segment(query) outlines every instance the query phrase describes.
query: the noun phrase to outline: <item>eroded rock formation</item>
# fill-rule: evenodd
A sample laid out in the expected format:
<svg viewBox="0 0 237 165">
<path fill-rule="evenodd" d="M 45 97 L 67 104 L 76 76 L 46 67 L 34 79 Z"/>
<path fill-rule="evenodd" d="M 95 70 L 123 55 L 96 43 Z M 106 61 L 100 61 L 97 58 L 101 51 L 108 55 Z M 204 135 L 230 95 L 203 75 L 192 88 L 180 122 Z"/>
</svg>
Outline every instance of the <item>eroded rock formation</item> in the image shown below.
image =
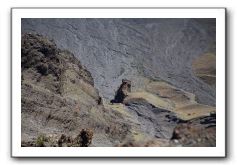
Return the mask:
<svg viewBox="0 0 237 165">
<path fill-rule="evenodd" d="M 123 78 L 122 83 L 116 92 L 115 96 L 113 100 L 111 100 L 111 103 L 123 103 L 123 101 L 128 95 L 131 91 L 131 81 L 126 79 L 124 79 Z"/>
</svg>

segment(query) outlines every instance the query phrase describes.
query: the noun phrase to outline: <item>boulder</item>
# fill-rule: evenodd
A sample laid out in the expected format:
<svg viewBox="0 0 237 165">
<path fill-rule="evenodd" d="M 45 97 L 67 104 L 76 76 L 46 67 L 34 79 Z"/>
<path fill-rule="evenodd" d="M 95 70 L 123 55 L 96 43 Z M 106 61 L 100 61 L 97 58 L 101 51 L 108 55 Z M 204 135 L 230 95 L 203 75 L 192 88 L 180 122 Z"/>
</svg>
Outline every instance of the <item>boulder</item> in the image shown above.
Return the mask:
<svg viewBox="0 0 237 165">
<path fill-rule="evenodd" d="M 131 81 L 126 79 L 124 79 L 123 78 L 122 83 L 118 89 L 113 100 L 111 100 L 111 103 L 123 103 L 123 101 L 128 95 L 131 91 Z"/>
</svg>

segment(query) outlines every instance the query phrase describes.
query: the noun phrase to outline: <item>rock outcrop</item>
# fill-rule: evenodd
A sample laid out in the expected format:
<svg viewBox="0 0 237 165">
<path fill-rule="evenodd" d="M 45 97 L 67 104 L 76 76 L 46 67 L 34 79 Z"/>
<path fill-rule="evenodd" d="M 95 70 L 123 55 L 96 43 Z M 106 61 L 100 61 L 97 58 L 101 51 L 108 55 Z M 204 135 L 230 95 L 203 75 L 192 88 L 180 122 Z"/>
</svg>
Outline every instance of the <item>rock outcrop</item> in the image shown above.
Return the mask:
<svg viewBox="0 0 237 165">
<path fill-rule="evenodd" d="M 110 146 L 114 145 L 114 142 L 118 143 L 124 139 L 128 133 L 126 131 L 130 124 L 123 121 L 125 117 L 117 115 L 117 113 L 112 111 L 110 112 L 104 108 L 101 97 L 99 95 L 98 91 L 94 86 L 94 81 L 90 73 L 86 68 L 82 66 L 80 62 L 73 54 L 68 51 L 58 49 L 53 41 L 49 40 L 41 35 L 29 33 L 22 35 L 22 58 L 21 105 L 21 118 L 22 146 L 46 146 L 51 144 L 46 141 L 55 142 L 60 138 L 62 142 L 66 139 L 60 135 L 64 134 L 67 137 L 75 137 L 84 129 L 93 128 L 93 139 L 83 145 L 101 146 Z M 50 146 L 59 145 L 61 144 L 54 143 Z M 114 131 L 107 131 L 108 128 Z"/>
<path fill-rule="evenodd" d="M 131 81 L 126 79 L 124 79 L 123 78 L 122 83 L 116 92 L 115 97 L 112 101 L 111 99 L 111 103 L 122 103 L 125 98 L 126 97 L 127 97 L 130 92 L 131 94 Z"/>
<path fill-rule="evenodd" d="M 210 116 L 204 117 L 199 118 L 191 120 L 185 123 L 182 123 L 178 124 L 174 130 L 171 140 L 171 144 L 174 146 L 179 145 L 187 147 L 201 147 L 206 146 L 215 147 L 216 145 L 216 117 L 211 114 Z"/>
</svg>

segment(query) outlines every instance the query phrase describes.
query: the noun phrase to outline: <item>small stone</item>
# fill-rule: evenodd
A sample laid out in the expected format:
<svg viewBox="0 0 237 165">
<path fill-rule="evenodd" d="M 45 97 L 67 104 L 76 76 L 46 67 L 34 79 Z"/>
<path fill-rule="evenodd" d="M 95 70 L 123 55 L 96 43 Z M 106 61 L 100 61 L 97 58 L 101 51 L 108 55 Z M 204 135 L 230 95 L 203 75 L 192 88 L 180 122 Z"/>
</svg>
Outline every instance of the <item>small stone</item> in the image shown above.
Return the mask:
<svg viewBox="0 0 237 165">
<path fill-rule="evenodd" d="M 175 138 L 174 143 L 178 144 L 176 143 L 178 143 L 180 142 L 176 139 Z"/>
</svg>

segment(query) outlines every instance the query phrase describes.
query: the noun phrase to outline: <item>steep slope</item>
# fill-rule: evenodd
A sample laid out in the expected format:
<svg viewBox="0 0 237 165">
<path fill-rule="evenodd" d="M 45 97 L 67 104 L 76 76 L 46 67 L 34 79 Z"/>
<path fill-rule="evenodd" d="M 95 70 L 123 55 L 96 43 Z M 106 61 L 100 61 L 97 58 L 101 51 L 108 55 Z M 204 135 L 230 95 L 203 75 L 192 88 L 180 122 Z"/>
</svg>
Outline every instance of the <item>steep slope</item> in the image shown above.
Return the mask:
<svg viewBox="0 0 237 165">
<path fill-rule="evenodd" d="M 215 21 L 208 19 L 204 21 L 200 19 L 22 19 L 22 134 L 22 146 L 37 146 L 37 142 L 46 139 L 46 146 L 62 146 L 61 141 L 76 141 L 81 132 L 88 133 L 88 137 L 93 135 L 90 146 L 138 146 L 215 146 L 215 88 L 214 77 L 210 74 L 215 72 L 215 58 L 209 58 L 209 54 L 215 54 L 215 36 L 212 30 L 215 26 Z M 210 66 L 204 65 L 205 59 L 209 59 Z M 123 79 L 126 86 L 120 85 Z M 71 143 L 62 145 L 67 146 L 75 145 Z M 60 50 L 65 48 L 73 52 Z M 35 33 L 44 34 L 47 38 Z M 120 87 L 120 93 L 115 91 Z M 178 133 L 183 131 L 182 136 Z M 53 38 L 55 42 L 48 39 Z M 119 94 L 122 93 L 122 100 Z M 110 103 L 112 99 L 116 100 Z"/>
<path fill-rule="evenodd" d="M 95 80 L 95 84 L 104 99 L 110 100 L 114 97 L 114 93 L 119 85 L 122 79 L 126 78 L 130 80 L 135 84 L 132 88 L 139 88 L 143 86 L 144 80 L 139 77 L 145 77 L 154 80 L 158 80 L 162 79 L 174 86 L 195 94 L 198 102 L 204 104 L 215 106 L 215 86 L 208 84 L 197 76 L 193 71 L 192 63 L 196 59 L 207 52 L 215 54 L 215 19 L 22 19 L 22 32 L 36 32 L 54 39 L 59 48 L 71 50 L 80 60 L 85 67 L 91 72 L 92 76 Z"/>
<path fill-rule="evenodd" d="M 140 146 L 145 145 L 150 141 L 156 143 L 151 145 L 170 146 L 181 145 L 188 146 L 190 141 L 190 146 L 196 145 L 201 146 L 205 145 L 208 146 L 215 146 L 215 139 L 213 139 L 215 136 L 215 116 L 211 116 L 215 113 L 215 107 L 204 105 L 196 102 L 194 94 L 185 91 L 177 88 L 163 81 L 149 81 L 144 87 L 145 90 L 141 89 L 135 92 L 129 92 L 130 88 L 127 92 L 125 88 L 123 92 L 127 93 L 121 103 L 114 103 L 110 104 L 105 102 L 106 108 L 111 109 L 120 113 L 128 119 L 129 119 L 130 123 L 137 123 L 138 127 L 134 127 L 134 124 L 130 129 L 134 133 L 133 137 L 137 140 L 131 140 L 127 143 L 121 145 L 126 147 L 129 143 L 132 146 Z M 184 131 L 184 135 L 178 135 L 184 138 L 179 144 L 175 144 L 171 141 L 166 141 L 161 145 L 160 142 L 171 139 L 174 135 L 174 130 L 186 129 L 187 126 L 193 129 L 191 130 Z M 196 142 L 198 138 L 204 138 L 205 142 L 206 143 Z M 205 124 L 210 124 L 214 128 L 210 128 L 211 131 L 209 133 L 209 128 L 206 127 Z M 205 120 L 208 122 L 201 122 L 205 119 L 202 118 L 212 118 L 212 120 Z M 190 140 L 186 139 L 185 135 L 193 137 Z M 119 92 L 121 87 L 124 83 L 122 81 L 122 84 L 116 93 Z M 212 138 L 205 140 L 205 136 Z M 182 125 L 183 122 L 187 125 Z M 195 124 L 192 122 L 196 120 Z"/>
<path fill-rule="evenodd" d="M 38 146 L 37 142 L 41 144 L 42 139 L 48 139 L 50 136 L 52 144 L 47 142 L 47 146 L 57 146 L 58 139 L 65 135 L 74 138 L 79 134 L 82 129 L 91 129 L 93 132 L 92 146 L 112 146 L 119 143 L 125 139 L 128 133 L 127 131 L 131 126 L 131 124 L 127 123 L 122 115 L 118 115 L 118 113 L 104 108 L 103 104 L 98 92 L 94 87 L 94 81 L 90 74 L 70 52 L 58 49 L 54 43 L 41 35 L 33 34 L 24 34 L 22 37 L 22 59 L 21 63 L 22 71 L 21 91 L 22 95 L 21 100 L 21 106 L 22 134 L 21 138 L 23 146 Z"/>
</svg>

